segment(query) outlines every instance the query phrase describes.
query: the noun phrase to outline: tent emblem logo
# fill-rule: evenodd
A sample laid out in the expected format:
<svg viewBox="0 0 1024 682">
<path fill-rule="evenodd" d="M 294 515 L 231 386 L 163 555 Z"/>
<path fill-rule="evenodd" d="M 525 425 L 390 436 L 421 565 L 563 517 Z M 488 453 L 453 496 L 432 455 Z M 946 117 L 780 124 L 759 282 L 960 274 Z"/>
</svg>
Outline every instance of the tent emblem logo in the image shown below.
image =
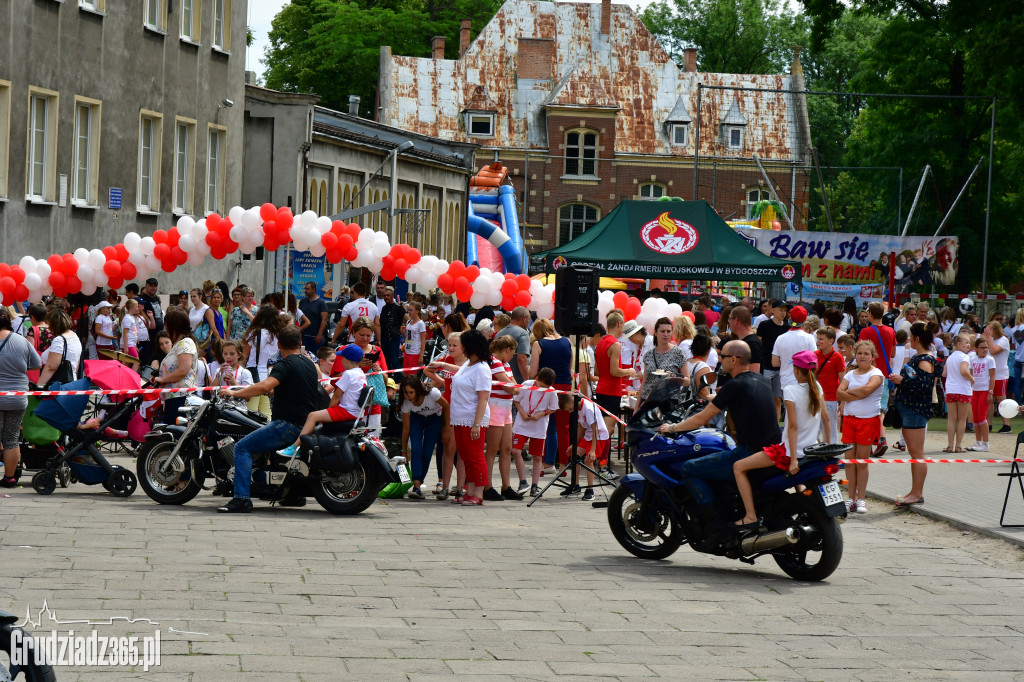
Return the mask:
<svg viewBox="0 0 1024 682">
<path fill-rule="evenodd" d="M 640 236 L 646 246 L 655 251 L 667 255 L 677 255 L 687 253 L 695 247 L 699 240 L 699 234 L 693 226 L 683 221 L 669 217 L 669 212 L 663 212 L 658 218 L 647 223 L 641 227 Z"/>
<path fill-rule="evenodd" d="M 791 265 L 785 265 L 781 270 L 781 275 L 784 279 L 789 280 L 793 278 L 796 273 L 795 268 Z"/>
<path fill-rule="evenodd" d="M 559 256 L 554 259 L 553 264 L 553 268 L 556 270 L 566 265 L 567 265 L 567 260 L 563 256 Z"/>
</svg>

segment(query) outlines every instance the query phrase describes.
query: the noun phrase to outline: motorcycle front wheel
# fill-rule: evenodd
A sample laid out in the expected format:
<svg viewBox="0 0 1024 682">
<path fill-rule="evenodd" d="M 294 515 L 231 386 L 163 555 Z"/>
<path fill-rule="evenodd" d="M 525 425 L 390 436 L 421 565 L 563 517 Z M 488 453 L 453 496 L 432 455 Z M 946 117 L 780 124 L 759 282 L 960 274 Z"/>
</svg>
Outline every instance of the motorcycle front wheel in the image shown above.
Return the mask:
<svg viewBox="0 0 1024 682">
<path fill-rule="evenodd" d="M 189 461 L 182 457 L 180 452 L 172 460 L 170 471 L 165 474 L 161 470 L 170 457 L 176 443 L 168 441 L 146 442 L 140 449 L 137 461 L 137 470 L 138 482 L 146 494 L 153 500 L 161 504 L 182 505 L 196 497 L 202 489 L 202 484 L 205 478 L 201 466 L 195 466 L 195 477 Z"/>
<path fill-rule="evenodd" d="M 50 665 L 43 663 L 39 664 L 35 663 L 34 653 L 30 652 L 29 660 L 16 666 L 11 661 L 12 638 L 14 631 L 21 629 L 9 624 L 0 625 L 0 680 L 25 680 L 29 682 L 56 682 L 55 670 Z M 24 639 L 29 639 L 28 635 L 24 635 Z"/>
<path fill-rule="evenodd" d="M 819 501 L 809 496 L 790 494 L 776 504 L 769 521 L 769 529 L 774 530 L 803 525 L 812 527 L 815 531 L 810 537 L 802 538 L 797 544 L 773 552 L 772 556 L 781 569 L 793 579 L 809 581 L 821 581 L 831 575 L 839 565 L 843 552 L 843 538 L 838 521 L 827 514 Z"/>
<path fill-rule="evenodd" d="M 675 521 L 669 511 L 660 502 L 651 502 L 645 514 L 641 509 L 640 501 L 636 499 L 631 490 L 624 485 L 620 485 L 609 498 L 608 517 L 609 525 L 616 540 L 629 552 L 639 558 L 651 560 L 663 559 L 671 555 L 680 547 L 684 540 L 683 530 Z"/>
<path fill-rule="evenodd" d="M 320 480 L 312 483 L 314 497 L 321 506 L 328 511 L 335 514 L 352 515 L 360 513 L 372 504 L 385 483 L 379 462 L 369 453 L 364 451 L 359 453 L 358 463 L 350 472 L 342 474 L 323 471 Z"/>
</svg>

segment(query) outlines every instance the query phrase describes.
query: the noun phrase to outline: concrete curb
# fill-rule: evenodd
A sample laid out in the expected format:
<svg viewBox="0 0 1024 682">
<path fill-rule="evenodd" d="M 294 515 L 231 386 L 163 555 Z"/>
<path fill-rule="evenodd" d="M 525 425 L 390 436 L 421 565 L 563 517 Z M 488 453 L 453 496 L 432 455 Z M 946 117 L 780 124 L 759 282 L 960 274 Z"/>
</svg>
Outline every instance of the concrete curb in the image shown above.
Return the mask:
<svg viewBox="0 0 1024 682">
<path fill-rule="evenodd" d="M 1024 548 L 1024 538 L 1020 538 L 989 528 L 977 526 L 921 506 L 911 506 L 907 511 L 934 520 L 944 522 L 957 529 L 973 532 L 992 538 L 1008 542 Z M 871 498 L 892 504 L 895 502 L 895 498 L 875 493 L 869 490 L 866 495 Z"/>
</svg>

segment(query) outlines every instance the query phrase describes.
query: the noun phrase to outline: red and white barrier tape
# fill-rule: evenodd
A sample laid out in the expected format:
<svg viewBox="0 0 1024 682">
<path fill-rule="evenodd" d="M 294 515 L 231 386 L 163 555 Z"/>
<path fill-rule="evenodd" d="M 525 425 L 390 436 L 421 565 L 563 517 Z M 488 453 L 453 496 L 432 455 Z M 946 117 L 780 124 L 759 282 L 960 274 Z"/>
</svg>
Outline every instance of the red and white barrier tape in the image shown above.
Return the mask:
<svg viewBox="0 0 1024 682">
<path fill-rule="evenodd" d="M 926 464 L 953 463 L 1001 463 L 1024 462 L 1024 459 L 936 459 L 927 458 L 923 459 L 845 459 L 839 460 L 845 464 L 905 464 L 922 463 Z"/>
</svg>

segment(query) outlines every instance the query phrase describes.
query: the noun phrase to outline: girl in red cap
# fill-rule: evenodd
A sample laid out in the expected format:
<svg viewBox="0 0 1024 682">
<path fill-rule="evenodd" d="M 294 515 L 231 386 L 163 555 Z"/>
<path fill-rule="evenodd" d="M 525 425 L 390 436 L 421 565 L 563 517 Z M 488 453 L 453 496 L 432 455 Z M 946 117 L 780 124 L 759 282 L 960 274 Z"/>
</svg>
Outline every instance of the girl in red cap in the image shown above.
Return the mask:
<svg viewBox="0 0 1024 682">
<path fill-rule="evenodd" d="M 739 530 L 756 530 L 759 525 L 748 475 L 750 470 L 775 466 L 794 475 L 799 469 L 798 460 L 804 456 L 804 448 L 818 442 L 820 433 L 829 433 L 829 420 L 822 391 L 814 375 L 817 365 L 814 351 L 804 350 L 794 354 L 792 360 L 797 383 L 786 387 L 783 392 L 785 412 L 785 443 L 768 446 L 764 450 L 734 463 L 734 472 L 737 484 L 745 509 L 745 516 L 735 524 Z"/>
</svg>

